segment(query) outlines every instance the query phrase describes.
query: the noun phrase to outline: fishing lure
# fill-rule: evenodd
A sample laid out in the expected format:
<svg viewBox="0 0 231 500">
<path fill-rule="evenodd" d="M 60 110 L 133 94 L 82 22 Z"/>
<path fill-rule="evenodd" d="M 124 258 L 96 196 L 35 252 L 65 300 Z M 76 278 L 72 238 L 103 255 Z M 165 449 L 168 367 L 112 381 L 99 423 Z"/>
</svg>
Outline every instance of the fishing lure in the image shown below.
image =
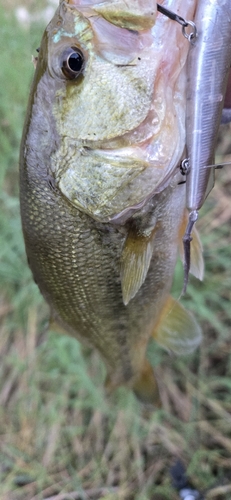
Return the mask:
<svg viewBox="0 0 231 500">
<path fill-rule="evenodd" d="M 186 206 L 190 213 L 187 227 L 183 238 L 184 248 L 184 285 L 183 292 L 186 291 L 190 266 L 190 245 L 193 227 L 198 218 L 198 212 L 214 185 L 214 172 L 217 167 L 214 163 L 216 141 L 221 120 L 231 60 L 231 0 L 220 0 L 216 1 L 206 0 L 199 0 L 194 22 L 188 21 L 158 4 L 157 9 L 163 14 L 182 25 L 183 34 L 191 43 L 188 58 L 188 75 L 186 117 L 186 144 L 187 156 L 181 164 L 181 172 L 186 175 Z M 230 112 L 223 114 L 223 121 L 230 121 Z M 193 27 L 192 33 L 187 34 L 186 29 L 189 25 Z"/>
<path fill-rule="evenodd" d="M 198 217 L 198 212 L 214 185 L 214 173 L 215 167 L 206 168 L 214 164 L 216 141 L 221 120 L 222 111 L 229 73 L 231 58 L 231 4 L 230 0 L 213 1 L 209 0 L 201 0 L 198 4 L 195 20 L 198 35 L 195 43 L 191 45 L 188 57 L 188 76 L 186 118 L 186 140 L 188 171 L 186 179 L 186 206 L 190 212 L 189 219 L 184 238 L 185 264 L 184 290 L 186 290 L 190 265 L 190 245 L 192 229 Z"/>
</svg>

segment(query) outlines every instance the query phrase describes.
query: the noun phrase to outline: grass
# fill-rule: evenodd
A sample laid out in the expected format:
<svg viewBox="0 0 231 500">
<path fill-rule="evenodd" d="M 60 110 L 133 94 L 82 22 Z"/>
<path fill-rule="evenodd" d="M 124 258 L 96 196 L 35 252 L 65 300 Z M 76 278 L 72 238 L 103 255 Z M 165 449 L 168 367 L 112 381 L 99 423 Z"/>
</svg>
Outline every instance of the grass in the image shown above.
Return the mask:
<svg viewBox="0 0 231 500">
<path fill-rule="evenodd" d="M 29 86 L 33 71 L 30 56 L 39 44 L 42 30 L 41 25 L 35 23 L 23 29 L 14 18 L 15 0 L 10 1 L 7 8 L 1 7 L 0 98 L 0 181 L 1 185 L 0 204 L 0 465 L 0 494 L 2 500 L 62 500 L 75 499 L 142 500 L 179 499 L 178 494 L 172 486 L 169 469 L 179 457 L 187 468 L 188 476 L 193 486 L 204 493 L 206 499 L 225 500 L 231 497 L 231 281 L 230 263 L 231 259 L 230 231 L 231 211 L 231 172 L 228 167 L 219 173 L 219 180 L 203 208 L 198 225 L 203 241 L 206 267 L 204 283 L 200 283 L 192 278 L 183 302 L 189 310 L 194 311 L 203 329 L 204 339 L 200 349 L 190 357 L 172 358 L 160 349 L 155 349 L 155 365 L 160 384 L 163 407 L 155 412 L 144 411 L 130 392 L 121 388 L 109 399 L 105 397 L 103 385 L 105 369 L 96 353 L 82 348 L 76 340 L 53 333 L 45 333 L 48 310 L 31 277 L 26 261 L 19 217 L 18 188 L 18 151 Z M 221 130 L 217 154 L 222 156 L 231 154 L 231 130 L 228 125 Z M 182 273 L 180 264 L 176 270 L 174 289 L 177 295 L 181 287 Z M 36 2 L 26 2 L 29 9 L 35 13 Z"/>
</svg>

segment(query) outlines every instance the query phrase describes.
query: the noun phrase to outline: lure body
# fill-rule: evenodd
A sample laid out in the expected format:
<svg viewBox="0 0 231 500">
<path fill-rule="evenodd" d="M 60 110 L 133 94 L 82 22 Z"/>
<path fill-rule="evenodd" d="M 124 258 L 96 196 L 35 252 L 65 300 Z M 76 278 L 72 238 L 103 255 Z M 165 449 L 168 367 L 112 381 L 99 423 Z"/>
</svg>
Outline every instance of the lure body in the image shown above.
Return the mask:
<svg viewBox="0 0 231 500">
<path fill-rule="evenodd" d="M 186 142 L 189 167 L 186 184 L 186 206 L 191 211 L 196 211 L 200 209 L 214 184 L 214 168 L 205 168 L 214 164 L 214 155 L 218 131 L 220 123 L 231 60 L 231 0 L 199 0 L 194 20 L 199 35 L 191 46 L 188 57 L 188 73 L 186 119 Z"/>
</svg>

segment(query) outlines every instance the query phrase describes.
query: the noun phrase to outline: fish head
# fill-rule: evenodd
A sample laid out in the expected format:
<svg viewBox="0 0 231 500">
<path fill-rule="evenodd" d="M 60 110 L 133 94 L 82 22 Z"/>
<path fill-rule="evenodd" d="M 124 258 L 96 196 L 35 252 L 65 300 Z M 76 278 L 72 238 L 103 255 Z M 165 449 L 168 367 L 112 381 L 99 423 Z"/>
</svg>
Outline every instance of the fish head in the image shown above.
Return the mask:
<svg viewBox="0 0 231 500">
<path fill-rule="evenodd" d="M 44 34 L 37 65 L 35 81 L 35 93 L 40 104 L 40 116 L 46 129 L 52 129 L 44 141 L 38 136 L 39 149 L 44 146 L 48 174 L 52 177 L 63 196 L 80 210 L 102 222 L 129 217 L 132 211 L 139 209 L 173 170 L 184 146 L 183 127 L 184 116 L 178 120 L 176 109 L 180 95 L 178 83 L 170 81 L 166 90 L 170 62 L 166 62 L 166 49 L 163 42 L 164 26 L 159 26 L 155 34 L 156 2 L 150 0 L 130 2 L 122 0 L 115 2 L 105 1 L 98 3 L 92 0 L 69 0 L 69 2 L 61 1 L 59 7 Z M 181 55 L 181 62 L 179 71 L 173 70 L 174 75 L 178 75 L 186 58 Z M 34 134 L 41 134 L 41 122 L 37 132 L 34 124 Z M 174 142 L 168 139 L 174 134 Z M 166 104 L 166 98 L 170 104 L 169 109 Z"/>
</svg>

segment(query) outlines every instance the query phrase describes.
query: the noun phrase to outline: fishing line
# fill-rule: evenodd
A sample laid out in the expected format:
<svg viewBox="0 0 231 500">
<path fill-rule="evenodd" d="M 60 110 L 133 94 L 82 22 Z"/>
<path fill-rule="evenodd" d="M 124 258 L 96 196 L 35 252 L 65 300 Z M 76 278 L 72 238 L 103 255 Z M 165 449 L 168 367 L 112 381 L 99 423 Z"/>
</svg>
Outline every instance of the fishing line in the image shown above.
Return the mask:
<svg viewBox="0 0 231 500">
<path fill-rule="evenodd" d="M 213 168 L 217 170 L 222 169 L 222 168 L 227 166 L 231 166 L 231 162 L 222 162 L 222 163 L 207 165 L 202 165 L 200 166 L 200 170 L 204 170 L 209 168 Z M 189 173 L 190 169 L 189 158 L 184 158 L 186 159 L 182 160 L 179 166 L 181 174 L 183 175 L 187 175 Z"/>
<path fill-rule="evenodd" d="M 170 19 L 176 22 L 182 26 L 182 31 L 183 35 L 190 43 L 194 43 L 194 39 L 198 37 L 197 29 L 195 23 L 192 21 L 187 20 L 159 4 L 157 4 L 157 9 L 160 13 L 164 15 Z M 189 33 L 187 33 L 186 28 L 191 25 L 192 31 Z"/>
</svg>

